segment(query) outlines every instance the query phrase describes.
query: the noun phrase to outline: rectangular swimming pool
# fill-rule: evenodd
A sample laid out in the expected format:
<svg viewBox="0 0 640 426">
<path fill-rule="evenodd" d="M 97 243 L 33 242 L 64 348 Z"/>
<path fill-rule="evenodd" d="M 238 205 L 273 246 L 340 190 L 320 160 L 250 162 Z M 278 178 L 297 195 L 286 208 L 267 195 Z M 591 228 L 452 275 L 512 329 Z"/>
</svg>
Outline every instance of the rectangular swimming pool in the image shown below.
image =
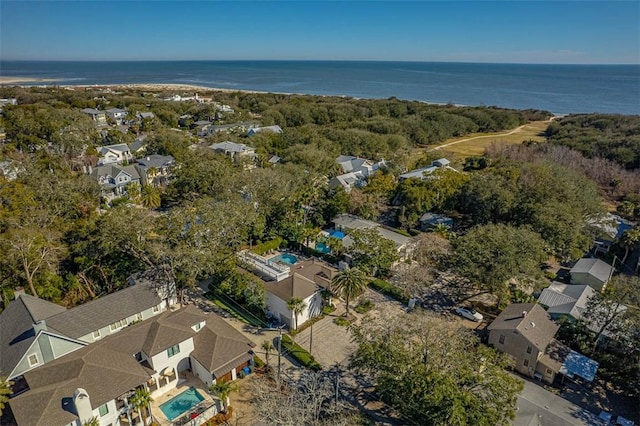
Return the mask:
<svg viewBox="0 0 640 426">
<path fill-rule="evenodd" d="M 190 388 L 164 403 L 159 406 L 161 410 L 170 421 L 171 421 L 178 417 L 200 403 L 205 398 L 193 387 Z"/>
</svg>

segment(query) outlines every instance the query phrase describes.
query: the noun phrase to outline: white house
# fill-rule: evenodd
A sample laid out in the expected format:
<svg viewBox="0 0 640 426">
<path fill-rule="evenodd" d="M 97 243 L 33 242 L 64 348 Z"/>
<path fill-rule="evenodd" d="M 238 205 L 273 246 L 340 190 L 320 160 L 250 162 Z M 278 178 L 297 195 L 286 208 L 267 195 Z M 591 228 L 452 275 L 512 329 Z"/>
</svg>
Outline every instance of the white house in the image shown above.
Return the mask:
<svg viewBox="0 0 640 426">
<path fill-rule="evenodd" d="M 98 163 L 99 166 L 103 165 L 114 164 L 121 164 L 125 162 L 130 162 L 133 158 L 129 146 L 126 144 L 117 144 L 115 145 L 103 146 L 95 148 L 97 149 L 99 158 Z"/>
<path fill-rule="evenodd" d="M 290 266 L 290 275 L 279 281 L 268 281 L 264 283 L 267 290 L 267 309 L 269 313 L 292 329 L 296 328 L 321 313 L 323 304 L 322 290 L 330 287 L 331 281 L 338 271 L 326 263 L 315 259 L 300 262 Z M 295 314 L 288 308 L 287 302 L 293 298 L 298 298 L 304 301 L 305 307 L 296 319 Z"/>
<path fill-rule="evenodd" d="M 141 178 L 139 173 L 135 166 L 131 165 L 127 166 L 105 165 L 92 169 L 90 176 L 98 182 L 102 189 L 102 196 L 108 199 L 111 199 L 126 194 L 126 185 L 130 184 L 141 185 Z"/>
<path fill-rule="evenodd" d="M 355 187 L 365 186 L 366 182 L 365 180 L 387 165 L 384 160 L 375 163 L 370 160 L 352 156 L 341 155 L 336 160 L 341 167 L 344 174 L 332 178 L 329 182 L 329 188 L 332 189 L 342 186 L 346 192 L 350 192 Z"/>
<path fill-rule="evenodd" d="M 265 132 L 280 134 L 284 131 L 282 129 L 281 127 L 277 125 L 272 125 L 274 126 L 256 127 L 250 128 L 248 132 L 247 131 L 247 136 L 250 137 L 258 133 Z"/>
<path fill-rule="evenodd" d="M 117 108 L 112 108 L 105 110 L 105 112 L 108 118 L 112 120 L 116 125 L 122 125 L 125 121 L 127 113 L 127 111 L 123 109 Z"/>
<path fill-rule="evenodd" d="M 432 178 L 431 174 L 437 170 L 447 170 L 458 171 L 450 166 L 449 167 L 450 161 L 445 158 L 441 158 L 432 162 L 429 166 L 424 167 L 410 171 L 406 173 L 399 175 L 399 180 L 414 178 L 422 180 Z"/>
</svg>

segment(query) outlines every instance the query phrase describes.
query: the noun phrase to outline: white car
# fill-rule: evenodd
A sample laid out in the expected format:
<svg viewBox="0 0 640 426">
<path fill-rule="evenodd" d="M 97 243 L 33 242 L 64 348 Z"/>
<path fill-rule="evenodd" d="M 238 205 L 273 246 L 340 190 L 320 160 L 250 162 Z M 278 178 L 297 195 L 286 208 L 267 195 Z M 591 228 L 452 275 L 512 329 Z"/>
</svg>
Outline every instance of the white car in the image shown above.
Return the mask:
<svg viewBox="0 0 640 426">
<path fill-rule="evenodd" d="M 473 321 L 479 322 L 483 320 L 483 315 L 472 309 L 471 308 L 457 307 L 455 310 L 456 314 Z"/>
</svg>

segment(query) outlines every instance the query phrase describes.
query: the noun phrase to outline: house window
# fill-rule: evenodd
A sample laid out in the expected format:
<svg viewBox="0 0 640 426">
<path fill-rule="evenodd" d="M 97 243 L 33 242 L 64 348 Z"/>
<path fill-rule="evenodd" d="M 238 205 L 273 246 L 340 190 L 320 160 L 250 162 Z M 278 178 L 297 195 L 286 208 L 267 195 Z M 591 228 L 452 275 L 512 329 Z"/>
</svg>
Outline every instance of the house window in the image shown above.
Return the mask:
<svg viewBox="0 0 640 426">
<path fill-rule="evenodd" d="M 142 313 L 138 313 L 136 316 L 136 320 L 138 321 L 142 321 L 143 319 L 143 315 Z"/>
<path fill-rule="evenodd" d="M 171 347 L 167 350 L 167 354 L 169 358 L 179 353 L 180 351 L 179 344 L 177 344 Z"/>
<path fill-rule="evenodd" d="M 134 358 L 135 358 L 137 362 L 141 362 L 143 361 L 142 354 L 141 352 L 136 352 L 138 353 L 134 354 Z"/>
<path fill-rule="evenodd" d="M 524 361 L 524 365 L 526 368 L 529 364 L 529 360 L 525 359 Z"/>
<path fill-rule="evenodd" d="M 37 355 L 38 354 L 33 354 L 28 357 L 28 361 L 30 366 L 34 366 L 38 364 L 39 362 Z"/>
<path fill-rule="evenodd" d="M 153 306 L 152 311 L 154 313 L 158 313 L 160 311 L 160 307 L 157 305 L 155 306 Z"/>
<path fill-rule="evenodd" d="M 103 404 L 105 405 L 100 406 L 98 410 L 101 417 L 105 416 L 108 412 L 108 408 L 107 404 Z"/>
<path fill-rule="evenodd" d="M 554 372 L 550 369 L 548 367 L 546 370 L 546 374 L 549 375 L 550 375 Z"/>
<path fill-rule="evenodd" d="M 126 326 L 127 324 L 126 318 L 121 320 L 120 320 L 110 325 L 110 330 L 113 331 L 117 330 Z"/>
<path fill-rule="evenodd" d="M 505 336 L 504 335 L 500 335 L 499 340 L 499 344 L 504 344 L 505 338 Z"/>
<path fill-rule="evenodd" d="M 100 330 L 95 330 L 93 333 L 93 339 L 96 340 L 100 338 L 101 337 Z"/>
<path fill-rule="evenodd" d="M 527 348 L 527 354 L 531 354 L 532 352 L 532 348 L 533 347 L 529 346 Z"/>
<path fill-rule="evenodd" d="M 201 323 L 197 323 L 194 327 L 195 332 L 196 331 L 200 330 L 201 326 Z"/>
</svg>

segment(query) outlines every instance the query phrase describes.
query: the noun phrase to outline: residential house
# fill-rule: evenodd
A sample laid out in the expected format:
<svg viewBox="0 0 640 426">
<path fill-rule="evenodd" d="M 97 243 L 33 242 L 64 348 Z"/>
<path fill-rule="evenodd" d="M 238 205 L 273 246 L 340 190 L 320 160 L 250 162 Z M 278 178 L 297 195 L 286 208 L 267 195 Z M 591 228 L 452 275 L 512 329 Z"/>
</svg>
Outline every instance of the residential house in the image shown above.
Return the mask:
<svg viewBox="0 0 640 426">
<path fill-rule="evenodd" d="M 550 319 L 549 315 L 540 305 L 533 303 L 515 304 L 507 306 L 488 327 L 489 334 L 488 343 L 493 346 L 499 351 L 508 355 L 513 359 L 515 370 L 522 374 L 551 384 L 559 373 L 568 377 L 579 376 L 590 382 L 593 378 L 599 364 L 563 345 L 553 338 L 560 327 Z"/>
<path fill-rule="evenodd" d="M 247 134 L 248 138 L 258 133 L 265 132 L 272 133 L 281 134 L 283 131 L 281 127 L 277 125 L 272 125 L 274 126 L 257 127 L 253 127 L 248 130 Z"/>
<path fill-rule="evenodd" d="M 9 105 L 17 105 L 18 103 L 16 98 L 0 98 L 0 114 L 2 111 L 4 106 Z"/>
<path fill-rule="evenodd" d="M 360 187 L 366 185 L 366 180 L 386 165 L 384 160 L 375 163 L 370 160 L 352 156 L 342 155 L 336 159 L 337 163 L 342 167 L 343 174 L 332 178 L 329 182 L 329 188 L 332 189 L 342 186 L 346 192 L 350 192 L 355 187 Z"/>
<path fill-rule="evenodd" d="M 431 230 L 437 226 L 442 225 L 446 226 L 448 228 L 452 228 L 454 223 L 453 219 L 446 216 L 434 213 L 428 212 L 421 216 L 419 220 L 420 224 L 420 230 L 425 231 Z"/>
<path fill-rule="evenodd" d="M 406 173 L 399 175 L 399 180 L 403 180 L 413 178 L 424 180 L 433 178 L 432 174 L 438 170 L 450 170 L 455 171 L 457 170 L 449 166 L 450 161 L 445 158 L 441 158 L 432 162 L 429 166 L 424 167 L 410 171 Z"/>
<path fill-rule="evenodd" d="M 141 121 L 149 119 L 154 119 L 155 117 L 154 113 L 152 112 L 139 112 L 136 114 L 136 118 L 140 121 Z"/>
<path fill-rule="evenodd" d="M 166 187 L 168 184 L 168 180 L 171 174 L 171 170 L 175 163 L 174 157 L 154 154 L 137 160 L 136 167 L 140 175 L 141 179 L 143 185 L 151 185 L 157 187 Z"/>
<path fill-rule="evenodd" d="M 145 140 L 147 136 L 148 135 L 142 135 L 138 137 L 130 144 L 129 149 L 130 153 L 135 157 L 139 157 L 145 153 L 146 149 L 146 145 Z"/>
<path fill-rule="evenodd" d="M 285 278 L 278 281 L 264 281 L 267 292 L 266 306 L 269 313 L 292 329 L 303 324 L 310 319 L 321 314 L 323 304 L 322 291 L 330 287 L 331 281 L 338 271 L 326 263 L 315 259 L 300 262 L 290 266 L 290 274 Z M 296 323 L 295 314 L 287 307 L 287 302 L 293 298 L 300 298 L 305 304 L 305 309 L 298 315 Z"/>
<path fill-rule="evenodd" d="M 134 160 L 129 147 L 127 144 L 117 144 L 115 145 L 103 146 L 95 148 L 97 149 L 99 158 L 98 161 L 98 166 L 112 164 L 121 164 Z"/>
<path fill-rule="evenodd" d="M 110 108 L 105 111 L 107 117 L 117 125 L 119 126 L 124 124 L 127 115 L 127 111 L 123 109 L 117 108 Z"/>
<path fill-rule="evenodd" d="M 175 290 L 172 283 L 168 283 L 156 270 L 150 270 L 130 277 L 130 287 L 78 306 L 68 310 L 63 307 L 20 292 L 0 315 L 0 370 L 19 385 L 20 378 L 24 373 L 116 332 L 134 322 L 149 318 L 160 313 L 176 303 Z"/>
<path fill-rule="evenodd" d="M 92 108 L 85 108 L 81 111 L 88 115 L 92 118 L 93 121 L 100 125 L 105 125 L 107 124 L 107 120 L 105 112 Z"/>
<path fill-rule="evenodd" d="M 614 242 L 620 238 L 624 233 L 637 225 L 637 223 L 624 219 L 619 216 L 608 213 L 605 217 L 599 220 L 591 220 L 590 224 L 596 229 L 597 235 L 594 245 L 594 255 L 605 254 L 609 252 Z"/>
<path fill-rule="evenodd" d="M 218 153 L 222 153 L 229 156 L 233 160 L 237 162 L 242 158 L 249 158 L 254 161 L 256 157 L 255 148 L 246 145 L 233 142 L 229 141 L 224 141 L 226 142 L 216 143 L 211 145 L 208 147 L 212 149 Z"/>
<path fill-rule="evenodd" d="M 559 319 L 563 317 L 567 317 L 573 320 L 581 319 L 587 305 L 588 299 L 596 293 L 593 288 L 587 285 L 571 285 L 555 282 L 543 290 L 538 299 L 538 303 L 547 309 L 547 311 L 552 319 Z"/>
<path fill-rule="evenodd" d="M 611 277 L 615 270 L 612 266 L 599 259 L 593 258 L 582 258 L 570 269 L 571 284 L 584 285 L 588 285 L 598 291 L 602 291 Z"/>
<path fill-rule="evenodd" d="M 111 164 L 97 167 L 93 169 L 90 174 L 99 184 L 102 190 L 102 196 L 110 200 L 127 194 L 126 187 L 128 184 L 141 185 L 141 177 L 135 166 L 131 165 L 127 166 L 119 166 Z"/>
<path fill-rule="evenodd" d="M 354 243 L 352 238 L 348 235 L 351 230 L 372 228 L 377 230 L 381 237 L 391 241 L 395 244 L 400 260 L 404 260 L 410 257 L 413 250 L 413 239 L 404 235 L 398 233 L 378 223 L 360 218 L 356 216 L 348 214 L 339 214 L 332 221 L 336 230 L 342 231 L 347 234 L 342 240 L 343 245 L 346 249 Z"/>
<path fill-rule="evenodd" d="M 121 332 L 91 344 L 25 374 L 28 390 L 10 400 L 9 405 L 18 426 L 70 425 L 79 426 L 91 418 L 97 418 L 100 426 L 138 424 L 135 411 L 128 403 L 128 399 L 136 388 L 143 388 L 149 391 L 154 398 L 171 390 L 188 374 L 198 377 L 206 384 L 210 384 L 222 378 L 236 378 L 240 370 L 250 364 L 253 354 L 250 341 L 223 320 L 213 315 L 206 315 L 192 305 L 178 310 L 166 311 L 150 319 L 131 325 Z"/>
<path fill-rule="evenodd" d="M 211 125 L 208 129 L 210 134 L 218 133 L 223 132 L 229 133 L 233 131 L 244 133 L 249 129 L 253 128 L 256 124 L 252 122 L 238 122 L 234 123 L 221 125 Z"/>
</svg>

